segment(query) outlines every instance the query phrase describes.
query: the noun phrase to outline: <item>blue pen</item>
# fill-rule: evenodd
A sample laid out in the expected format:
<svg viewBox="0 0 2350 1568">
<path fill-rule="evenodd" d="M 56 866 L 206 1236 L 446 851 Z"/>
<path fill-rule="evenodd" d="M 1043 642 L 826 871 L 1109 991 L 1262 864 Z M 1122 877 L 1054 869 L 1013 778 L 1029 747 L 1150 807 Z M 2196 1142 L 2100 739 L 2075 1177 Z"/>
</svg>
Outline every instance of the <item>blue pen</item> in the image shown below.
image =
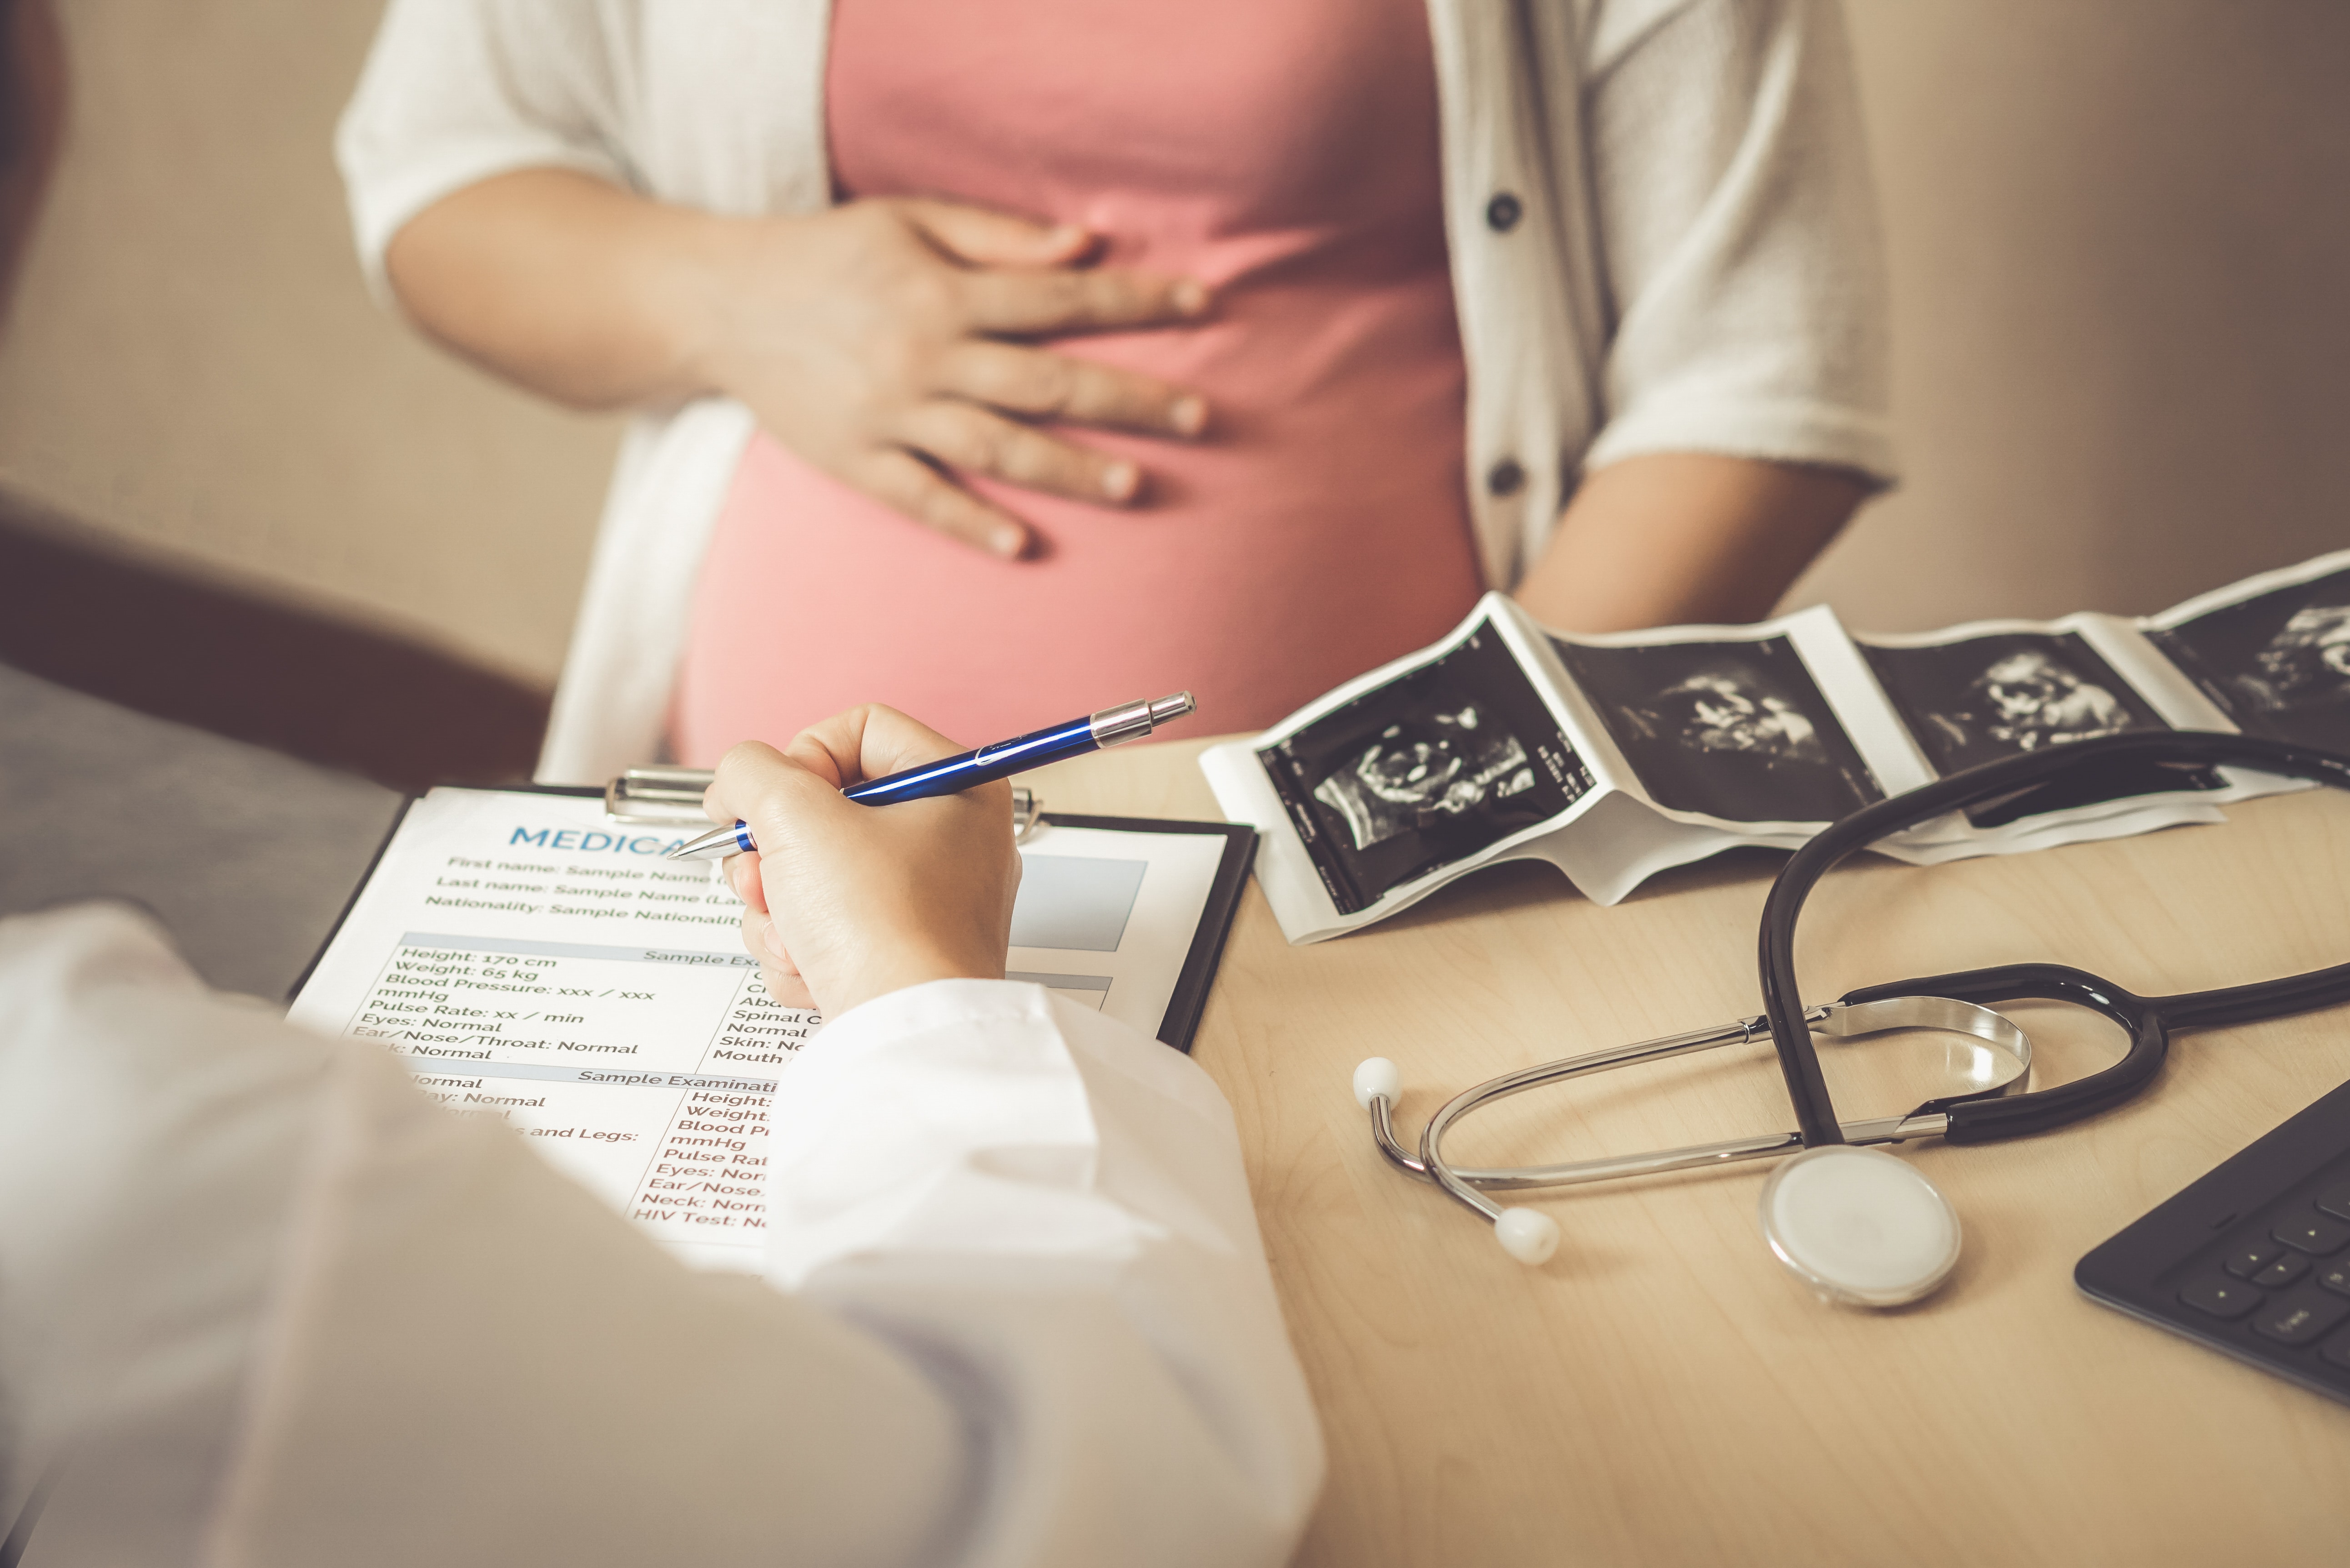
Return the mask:
<svg viewBox="0 0 2350 1568">
<path fill-rule="evenodd" d="M 1182 691 L 1154 701 L 1133 701 L 1014 739 L 851 786 L 842 792 L 849 799 L 875 806 L 952 794 L 1017 773 L 1149 735 L 1157 726 L 1193 712 L 1195 704 L 1190 692 Z M 753 851 L 757 847 L 746 824 L 739 820 L 730 827 L 717 827 L 669 851 L 670 859 L 714 859 Z"/>
</svg>

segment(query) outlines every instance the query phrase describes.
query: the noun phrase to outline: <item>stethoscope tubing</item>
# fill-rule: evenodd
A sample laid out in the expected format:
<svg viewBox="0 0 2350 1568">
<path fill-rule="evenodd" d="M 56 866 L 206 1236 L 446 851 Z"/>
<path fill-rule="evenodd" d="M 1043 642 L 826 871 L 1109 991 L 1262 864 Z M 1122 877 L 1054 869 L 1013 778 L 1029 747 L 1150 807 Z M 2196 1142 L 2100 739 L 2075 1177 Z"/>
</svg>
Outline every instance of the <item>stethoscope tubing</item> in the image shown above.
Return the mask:
<svg viewBox="0 0 2350 1568">
<path fill-rule="evenodd" d="M 1806 1028 L 1794 962 L 1795 925 L 1810 892 L 1831 868 L 1877 840 L 1950 813 L 2018 794 L 2082 766 L 2127 764 L 2188 767 L 2239 766 L 2350 787 L 2350 756 L 2262 737 L 2200 732 L 2149 732 L 2074 742 L 1980 765 L 1863 809 L 1833 824 L 1796 851 L 1774 881 L 1764 905 L 1757 949 L 1764 1015 L 1805 1147 L 1846 1142 Z M 2168 1030 L 2279 1017 L 2350 1001 L 2350 963 L 2277 980 L 2156 999 L 2138 997 L 2077 970 L 2034 963 L 1904 982 L 1881 992 L 1928 992 L 1980 1002 L 2042 996 L 2089 1004 L 2131 1032 L 2131 1045 L 2120 1062 L 2083 1080 L 2003 1099 L 1972 1101 L 1951 1107 L 1946 1137 L 1954 1142 L 1978 1142 L 2050 1130 L 2126 1100 L 2158 1073 L 2167 1053 Z"/>
</svg>

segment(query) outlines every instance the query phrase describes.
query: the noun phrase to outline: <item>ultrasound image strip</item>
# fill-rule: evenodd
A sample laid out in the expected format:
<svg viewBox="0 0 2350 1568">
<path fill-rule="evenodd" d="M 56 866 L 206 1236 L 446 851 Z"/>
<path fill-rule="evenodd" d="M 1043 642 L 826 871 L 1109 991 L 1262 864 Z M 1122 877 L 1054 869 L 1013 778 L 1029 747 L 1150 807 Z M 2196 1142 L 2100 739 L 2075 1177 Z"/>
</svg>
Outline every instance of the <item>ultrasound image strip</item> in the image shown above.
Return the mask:
<svg viewBox="0 0 2350 1568">
<path fill-rule="evenodd" d="M 2166 730 L 2168 724 L 2082 637 L 2074 633 L 1996 633 L 1960 641 L 1920 646 L 1861 645 L 1863 654 L 1903 720 L 1940 774 L 2024 753 L 2130 732 Z"/>
<path fill-rule="evenodd" d="M 1259 753 L 1261 761 L 1336 909 L 1342 914 L 1354 914 L 1368 907 L 1373 900 L 1366 899 L 1344 863 L 1328 846 L 1311 805 L 1312 789 L 1300 764 L 1276 749 Z"/>
<path fill-rule="evenodd" d="M 1938 774 L 1947 776 L 1969 767 L 2115 734 L 2171 728 L 2154 708 L 2078 633 L 2012 632 L 1918 646 L 1861 644 L 1862 654 Z M 2187 771 L 2144 763 L 2106 765 L 2050 781 L 2022 794 L 1966 813 L 1971 825 L 1987 830 L 2048 812 L 2176 791 L 2222 789 L 2227 781 L 2212 769 Z"/>
<path fill-rule="evenodd" d="M 2215 608 L 2178 626 L 2148 631 L 2148 638 L 2246 732 L 2303 744 L 2350 751 L 2350 570 L 2342 570 Z"/>
<path fill-rule="evenodd" d="M 1734 822 L 1835 820 L 1884 795 L 1789 637 L 1780 636 L 1683 643 L 1596 645 L 1554 640 L 1562 661 L 1593 704 L 1651 800 L 1661 806 Z"/>
<path fill-rule="evenodd" d="M 1590 773 L 1490 621 L 1444 654 L 1316 720 L 1257 754 L 1334 903 L 1341 914 L 1360 913 L 1397 888 L 1474 857 L 1516 834 L 1561 814 L 1592 787 Z"/>
</svg>

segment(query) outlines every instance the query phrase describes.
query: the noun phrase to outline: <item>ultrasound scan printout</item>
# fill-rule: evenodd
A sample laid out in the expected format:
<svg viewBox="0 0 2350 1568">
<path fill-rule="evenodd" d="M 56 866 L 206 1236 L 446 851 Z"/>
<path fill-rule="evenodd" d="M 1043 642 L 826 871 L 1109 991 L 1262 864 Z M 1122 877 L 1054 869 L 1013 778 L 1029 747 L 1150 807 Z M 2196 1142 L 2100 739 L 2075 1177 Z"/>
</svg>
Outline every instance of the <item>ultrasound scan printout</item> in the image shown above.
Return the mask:
<svg viewBox="0 0 2350 1568">
<path fill-rule="evenodd" d="M 1929 645 L 1888 645 L 1861 641 L 1860 649 L 1905 724 L 1941 775 L 2022 753 L 2129 732 L 2169 730 L 2160 714 L 2076 632 L 1995 632 Z M 2044 812 L 2152 794 L 2224 788 L 2225 781 L 2211 768 L 2185 770 L 2137 763 L 2060 780 L 2056 785 L 1967 814 L 1975 827 L 1990 828 Z"/>
<path fill-rule="evenodd" d="M 2290 582 L 2194 613 L 2204 599 L 2181 607 L 2184 618 L 2160 617 L 2146 635 L 2203 690 L 2246 733 L 2335 750 L 2350 750 L 2350 566 L 2299 582 Z"/>
<path fill-rule="evenodd" d="M 1227 815 L 1262 830 L 1257 877 L 1291 941 L 1320 941 L 1384 917 L 1452 877 L 1504 857 L 1548 860 L 1595 902 L 1611 905 L 1659 873 L 1738 845 L 1795 848 L 1825 824 L 1939 777 L 2128 733 L 2229 729 L 2350 753 L 2350 549 L 2214 590 L 2150 618 L 2084 611 L 2053 622 L 1982 621 L 1934 632 L 1855 637 L 1825 605 L 1747 628 L 1687 627 L 1589 639 L 1546 631 L 1505 597 L 1489 594 L 1444 642 L 1352 680 L 1261 736 L 1209 748 L 1200 763 Z M 2222 806 L 2303 786 L 2254 768 L 2083 760 L 2074 769 L 1962 814 L 1949 812 L 1877 841 L 1876 852 L 1918 866 L 2102 840 L 2186 824 L 2225 822 Z"/>
<path fill-rule="evenodd" d="M 1498 633 L 1489 622 L 1440 657 L 1333 711 L 1257 754 L 1340 913 L 1358 913 L 1394 888 L 1471 857 L 1567 809 L 1592 786 L 1591 774 Z"/>
<path fill-rule="evenodd" d="M 1659 806 L 1735 822 L 1832 821 L 1882 797 L 1882 792 L 1788 637 L 1782 635 L 1754 639 L 1603 646 L 1553 639 L 1560 660 L 1591 701 L 1649 796 Z"/>
</svg>

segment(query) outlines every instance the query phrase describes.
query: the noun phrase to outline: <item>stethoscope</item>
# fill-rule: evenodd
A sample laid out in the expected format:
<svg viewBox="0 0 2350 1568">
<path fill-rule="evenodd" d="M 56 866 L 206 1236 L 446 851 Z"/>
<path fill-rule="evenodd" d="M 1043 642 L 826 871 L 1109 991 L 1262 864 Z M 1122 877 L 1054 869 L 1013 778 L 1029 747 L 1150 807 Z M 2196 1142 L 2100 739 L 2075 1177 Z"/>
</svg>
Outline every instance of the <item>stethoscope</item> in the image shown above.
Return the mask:
<svg viewBox="0 0 2350 1568">
<path fill-rule="evenodd" d="M 1507 1253 L 1532 1265 L 1547 1261 L 1560 1241 L 1557 1222 L 1533 1208 L 1499 1205 L 1486 1195 L 1786 1156 L 1761 1193 L 1761 1227 L 1777 1259 L 1825 1299 L 1887 1307 L 1922 1298 L 1944 1281 L 1959 1257 L 1960 1224 L 1952 1207 L 1918 1171 L 1875 1146 L 1932 1137 L 1966 1145 L 2053 1130 L 2125 1102 L 2158 1075 L 2173 1031 L 2277 1018 L 2350 1001 L 2350 963 L 2250 985 L 2149 999 L 2078 970 L 2048 962 L 2008 965 L 1862 988 L 1825 1005 L 1803 1006 L 1793 963 L 1796 923 L 1810 891 L 1835 864 L 1882 837 L 1956 811 L 2024 799 L 2084 769 L 2137 764 L 2189 773 L 2230 764 L 2350 788 L 2350 757 L 2252 736 L 2161 731 L 2071 742 L 1978 766 L 1863 809 L 1827 827 L 1794 854 L 1774 881 L 1762 916 L 1759 955 L 1763 1012 L 1734 1023 L 1544 1064 L 1491 1079 L 1452 1097 L 1427 1121 L 1415 1157 L 1398 1140 L 1391 1118 L 1400 1078 L 1393 1062 L 1375 1057 L 1357 1068 L 1353 1085 L 1386 1159 L 1488 1220 Z M 1457 1168 L 1443 1158 L 1442 1140 L 1470 1113 L 1510 1096 L 1596 1072 L 1766 1038 L 1773 1045 L 1797 1121 L 1797 1131 L 1564 1165 L 1485 1168 Z M 1919 1028 L 1950 1034 L 1962 1087 L 1898 1116 L 1840 1122 L 1823 1075 L 1813 1034 L 1842 1039 Z M 2030 1088 L 2031 1043 L 1996 1006 L 2022 1000 L 2061 1001 L 2091 1010 L 2122 1027 L 2131 1043 L 2122 1058 L 2095 1074 L 2052 1088 Z"/>
</svg>

